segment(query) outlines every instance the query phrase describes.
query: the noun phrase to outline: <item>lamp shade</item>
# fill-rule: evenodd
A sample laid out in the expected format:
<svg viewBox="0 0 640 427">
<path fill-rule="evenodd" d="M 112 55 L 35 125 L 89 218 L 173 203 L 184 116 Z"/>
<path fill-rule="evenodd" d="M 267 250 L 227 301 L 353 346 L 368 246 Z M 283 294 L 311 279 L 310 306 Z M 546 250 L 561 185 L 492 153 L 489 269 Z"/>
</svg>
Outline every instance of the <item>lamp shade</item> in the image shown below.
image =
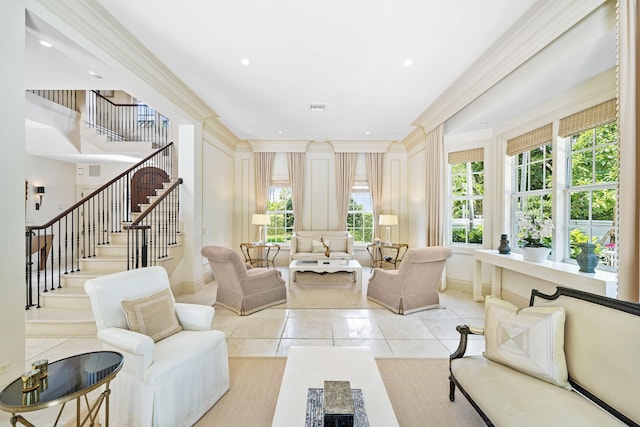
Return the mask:
<svg viewBox="0 0 640 427">
<path fill-rule="evenodd" d="M 253 214 L 252 219 L 252 224 L 255 225 L 269 225 L 270 223 L 270 216 L 267 214 Z"/>
<path fill-rule="evenodd" d="M 379 218 L 379 225 L 385 225 L 389 226 L 394 225 L 398 225 L 397 215 L 380 215 Z"/>
</svg>

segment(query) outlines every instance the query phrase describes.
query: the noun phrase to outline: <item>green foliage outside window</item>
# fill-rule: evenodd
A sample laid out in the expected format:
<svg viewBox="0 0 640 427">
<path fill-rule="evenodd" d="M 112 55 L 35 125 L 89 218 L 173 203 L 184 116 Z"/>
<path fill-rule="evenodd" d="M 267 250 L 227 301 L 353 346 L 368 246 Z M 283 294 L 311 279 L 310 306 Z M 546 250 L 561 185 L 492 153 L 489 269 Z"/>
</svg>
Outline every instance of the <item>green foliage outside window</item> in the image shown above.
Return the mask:
<svg viewBox="0 0 640 427">
<path fill-rule="evenodd" d="M 360 192 L 354 192 L 350 199 L 347 217 L 347 230 L 352 234 L 354 242 L 361 243 L 371 242 L 373 239 L 373 214 L 370 209 L 371 203 L 370 193 L 365 191 Z"/>
<path fill-rule="evenodd" d="M 275 243 L 290 241 L 293 228 L 294 217 L 292 208 L 291 189 L 287 187 L 272 187 L 270 190 L 267 205 L 267 212 L 270 216 L 270 223 L 267 227 L 266 236 L 267 241 Z"/>
<path fill-rule="evenodd" d="M 452 243 L 462 243 L 483 244 L 483 214 L 484 178 L 484 162 L 450 163 L 450 211 L 451 233 L 450 238 Z"/>
</svg>

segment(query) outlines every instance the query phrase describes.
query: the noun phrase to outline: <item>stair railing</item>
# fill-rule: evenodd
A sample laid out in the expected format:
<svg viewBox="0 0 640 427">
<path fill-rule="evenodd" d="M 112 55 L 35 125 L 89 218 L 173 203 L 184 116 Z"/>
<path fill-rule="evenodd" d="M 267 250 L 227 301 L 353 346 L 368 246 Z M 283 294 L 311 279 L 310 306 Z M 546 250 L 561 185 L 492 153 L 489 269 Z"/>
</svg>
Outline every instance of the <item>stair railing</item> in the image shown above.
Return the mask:
<svg viewBox="0 0 640 427">
<path fill-rule="evenodd" d="M 62 276 L 80 272 L 80 260 L 88 258 L 96 257 L 97 247 L 104 245 L 109 245 L 111 233 L 123 233 L 123 223 L 132 222 L 132 211 L 131 200 L 146 200 L 147 189 L 136 189 L 131 187 L 131 179 L 137 172 L 149 168 L 160 169 L 165 172 L 168 181 L 172 175 L 173 165 L 173 143 L 169 143 L 97 189 L 43 225 L 29 225 L 25 227 L 26 251 L 25 273 L 26 281 L 26 309 L 33 307 L 40 308 L 40 293 L 52 291 L 61 287 Z"/>
<path fill-rule="evenodd" d="M 87 91 L 87 116 L 86 121 L 89 126 L 95 128 L 99 134 L 106 135 L 109 141 L 140 141 L 154 143 L 154 147 L 159 147 L 167 143 L 169 135 L 169 119 L 143 103 L 129 104 L 116 104 L 96 91 Z"/>
<path fill-rule="evenodd" d="M 179 213 L 180 203 L 180 185 L 184 181 L 180 178 L 169 187 L 146 209 L 129 225 L 124 227 L 128 231 L 127 240 L 127 269 L 133 269 L 156 265 L 160 261 L 170 256 L 170 247 L 177 244 L 180 233 Z"/>
</svg>

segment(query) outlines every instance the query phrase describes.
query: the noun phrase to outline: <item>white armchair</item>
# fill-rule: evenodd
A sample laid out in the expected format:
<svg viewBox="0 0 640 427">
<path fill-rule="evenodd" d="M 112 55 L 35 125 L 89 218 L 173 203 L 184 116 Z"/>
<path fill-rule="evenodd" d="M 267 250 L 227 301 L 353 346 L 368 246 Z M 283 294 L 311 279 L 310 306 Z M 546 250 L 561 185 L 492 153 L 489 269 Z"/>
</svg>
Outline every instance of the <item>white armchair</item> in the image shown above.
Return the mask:
<svg viewBox="0 0 640 427">
<path fill-rule="evenodd" d="M 89 296 L 98 331 L 97 336 L 105 349 L 117 351 L 124 355 L 124 366 L 112 383 L 111 408 L 111 418 L 115 425 L 143 427 L 158 426 L 192 426 L 230 388 L 227 347 L 224 332 L 210 329 L 215 311 L 213 307 L 200 305 L 176 303 L 171 293 L 176 316 L 182 330 L 156 342 L 149 336 L 130 330 L 121 302 L 149 296 L 170 288 L 169 278 L 165 269 L 161 267 L 149 267 L 140 269 L 125 271 L 88 280 L 85 284 L 85 291 Z"/>
</svg>

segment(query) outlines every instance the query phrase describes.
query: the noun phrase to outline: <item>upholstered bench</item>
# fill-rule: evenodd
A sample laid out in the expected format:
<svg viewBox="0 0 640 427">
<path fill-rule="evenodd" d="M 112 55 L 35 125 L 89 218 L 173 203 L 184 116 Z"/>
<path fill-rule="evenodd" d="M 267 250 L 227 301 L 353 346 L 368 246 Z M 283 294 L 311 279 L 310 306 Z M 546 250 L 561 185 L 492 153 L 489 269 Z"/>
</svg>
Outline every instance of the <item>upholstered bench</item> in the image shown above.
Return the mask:
<svg viewBox="0 0 640 427">
<path fill-rule="evenodd" d="M 292 234 L 290 245 L 290 261 L 297 260 L 347 259 L 354 259 L 353 240 L 352 235 L 347 231 L 333 231 L 321 230 L 319 231 L 298 231 Z M 326 248 L 322 243 L 321 238 L 329 248 L 329 257 L 325 256 Z"/>
<path fill-rule="evenodd" d="M 640 419 L 637 391 L 640 384 L 640 305 L 559 286 L 555 295 L 545 295 L 533 289 L 529 307 L 520 310 L 505 301 L 487 296 L 484 328 L 475 328 L 465 325 L 456 327 L 461 334 L 459 348 L 450 357 L 450 400 L 454 401 L 457 386 L 489 426 L 603 426 L 626 425 L 638 426 Z M 485 338 L 485 351 L 483 356 L 465 356 L 468 335 L 483 334 Z"/>
</svg>

